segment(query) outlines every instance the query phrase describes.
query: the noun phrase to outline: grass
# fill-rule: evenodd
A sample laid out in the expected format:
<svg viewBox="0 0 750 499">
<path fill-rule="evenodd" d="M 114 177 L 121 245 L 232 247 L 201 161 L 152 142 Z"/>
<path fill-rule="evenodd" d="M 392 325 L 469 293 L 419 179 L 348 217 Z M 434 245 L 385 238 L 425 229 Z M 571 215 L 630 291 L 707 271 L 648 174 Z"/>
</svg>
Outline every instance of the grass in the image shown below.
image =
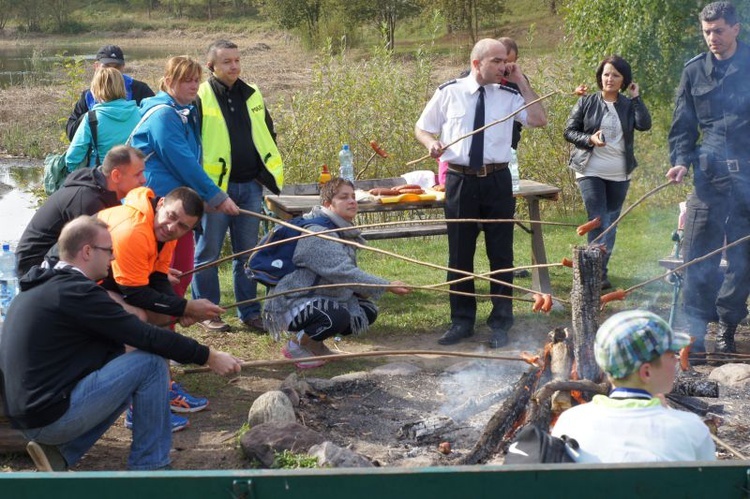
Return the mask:
<svg viewBox="0 0 750 499">
<path fill-rule="evenodd" d="M 615 288 L 625 289 L 664 273 L 657 261 L 673 251 L 671 235 L 676 225 L 677 209 L 651 208 L 648 201 L 634 209 L 623 221 L 610 264 L 610 278 Z M 420 336 L 442 332 L 450 323 L 447 294 L 416 291 L 406 296 L 397 296 L 387 292 L 379 302 L 380 312 L 378 320 L 366 335 L 343 339 L 342 348 L 346 350 L 410 338 L 418 343 Z M 187 334 L 218 349 L 227 350 L 244 359 L 281 358 L 279 345 L 267 336 L 243 332 L 242 325 L 231 310 L 225 318 L 234 328 L 235 333 L 210 334 L 195 326 L 188 329 Z M 444 282 L 445 272 L 405 262 L 361 249 L 358 257 L 360 266 L 366 271 L 393 280 L 398 279 L 410 284 L 423 285 Z M 377 241 L 370 245 L 423 261 L 444 265 L 447 261 L 447 239 L 443 236 Z M 645 308 L 668 317 L 672 287 L 661 279 L 632 293 L 625 302 L 612 302 L 603 313 L 603 318 L 620 309 Z M 575 227 L 545 226 L 544 235 L 548 262 L 559 262 L 565 257 L 571 258 L 573 246 L 585 244 L 585 238 L 576 236 Z M 551 325 L 570 325 L 570 309 L 553 311 L 551 315 L 533 314 L 529 302 L 514 301 L 515 322 L 521 327 L 548 331 Z M 568 299 L 572 285 L 572 271 L 565 267 L 553 267 L 549 269 L 553 295 Z M 360 370 L 373 365 L 373 360 L 363 360 L 344 363 L 331 363 L 315 371 L 314 376 L 329 376 Z M 186 386 L 209 396 L 225 382 L 207 373 L 186 379 Z M 530 237 L 516 227 L 514 242 L 515 265 L 530 265 Z M 231 290 L 229 264 L 223 264 L 220 273 L 223 303 L 234 303 Z M 580 224 L 586 220 L 583 212 L 561 217 L 552 213 L 542 218 L 552 221 Z M 476 272 L 488 271 L 483 239 L 480 234 L 475 263 Z M 482 324 L 490 310 L 489 300 L 479 299 L 477 326 Z M 489 293 L 488 283 L 477 282 L 477 293 Z M 530 288 L 531 278 L 516 279 L 517 284 Z M 425 340 L 424 348 L 434 348 L 433 340 Z"/>
</svg>

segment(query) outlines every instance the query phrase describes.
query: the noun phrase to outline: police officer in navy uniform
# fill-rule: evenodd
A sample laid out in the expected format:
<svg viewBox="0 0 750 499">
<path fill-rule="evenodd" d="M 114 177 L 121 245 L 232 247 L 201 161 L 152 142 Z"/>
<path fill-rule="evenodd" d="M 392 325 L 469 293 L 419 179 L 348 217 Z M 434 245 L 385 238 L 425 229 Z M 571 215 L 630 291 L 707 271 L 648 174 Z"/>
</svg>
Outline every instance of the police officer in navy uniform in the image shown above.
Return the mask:
<svg viewBox="0 0 750 499">
<path fill-rule="evenodd" d="M 683 255 L 686 263 L 725 245 L 750 234 L 750 103 L 750 48 L 737 39 L 740 27 L 734 7 L 730 2 L 715 2 L 705 6 L 699 17 L 704 38 L 709 50 L 686 63 L 678 90 L 669 141 L 672 166 L 666 175 L 672 181 L 680 183 L 692 164 L 694 191 L 688 200 L 683 247 Z M 728 268 L 723 280 L 719 272 L 720 254 L 686 268 L 685 275 L 684 307 L 689 335 L 694 336 L 693 352 L 705 352 L 704 340 L 708 321 L 719 320 L 715 351 L 720 354 L 736 352 L 734 336 L 738 323 L 748 315 L 746 303 L 750 289 L 750 245 L 745 243 L 726 250 Z"/>
<path fill-rule="evenodd" d="M 428 149 L 431 156 L 447 162 L 445 218 L 509 219 L 513 217 L 515 209 L 510 172 L 507 167 L 511 154 L 513 119 L 502 122 L 446 148 L 445 146 L 459 137 L 510 114 L 537 97 L 517 64 L 507 63 L 507 51 L 502 43 L 493 39 L 482 39 L 474 47 L 471 54 L 471 72 L 469 76 L 448 82 L 439 87 L 423 111 L 415 127 L 416 138 Z M 452 269 L 474 272 L 473 262 L 480 225 L 475 223 L 448 223 L 449 265 Z M 487 223 L 482 226 L 491 271 L 513 267 L 513 225 L 509 223 Z M 451 294 L 451 327 L 437 342 L 443 345 L 453 344 L 473 334 L 476 317 L 476 301 L 475 297 Z M 512 301 L 504 298 L 492 298 L 493 308 L 487 322 L 491 330 L 490 348 L 498 348 L 508 343 L 507 332 L 513 324 Z M 515 115 L 516 121 L 531 127 L 544 126 L 547 122 L 546 112 L 539 102 Z M 512 296 L 512 288 L 504 284 L 491 283 L 491 294 Z M 452 290 L 474 293 L 475 289 L 473 279 L 451 285 Z M 512 283 L 513 277 L 510 271 L 493 276 L 507 283 Z M 501 84 L 504 78 L 518 86 L 517 90 Z M 448 280 L 457 279 L 465 275 L 449 271 Z"/>
</svg>

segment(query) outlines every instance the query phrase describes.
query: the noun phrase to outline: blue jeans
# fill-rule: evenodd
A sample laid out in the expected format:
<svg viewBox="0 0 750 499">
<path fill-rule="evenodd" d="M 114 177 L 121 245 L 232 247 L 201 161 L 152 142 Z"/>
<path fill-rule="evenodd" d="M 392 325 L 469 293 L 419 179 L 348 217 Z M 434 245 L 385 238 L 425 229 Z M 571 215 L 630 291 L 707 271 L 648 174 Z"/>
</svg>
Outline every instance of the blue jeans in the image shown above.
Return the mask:
<svg viewBox="0 0 750 499">
<path fill-rule="evenodd" d="M 169 453 L 172 444 L 168 391 L 169 375 L 167 363 L 160 356 L 137 350 L 118 357 L 82 379 L 71 392 L 69 409 L 56 421 L 44 427 L 24 430 L 26 437 L 40 443 L 57 446 L 69 466 L 74 466 L 109 428 L 132 402 L 133 409 L 133 434 L 128 466 L 130 470 L 150 470 L 162 468 L 170 463 Z"/>
<path fill-rule="evenodd" d="M 228 228 L 233 254 L 253 248 L 257 244 L 259 228 L 259 218 L 247 215 L 229 216 L 222 213 L 206 213 L 202 220 L 202 234 L 196 235 L 195 268 L 219 259 L 224 239 Z M 229 182 L 227 191 L 228 195 L 241 209 L 260 213 L 262 200 L 262 187 L 257 181 L 243 183 Z M 216 304 L 220 303 L 220 290 L 218 274 L 218 268 L 214 266 L 195 274 L 192 281 L 192 295 L 194 299 L 205 298 Z M 243 255 L 232 260 L 232 268 L 235 300 L 239 302 L 256 298 L 257 292 L 257 284 L 246 276 L 243 267 L 249 255 Z M 237 307 L 239 318 L 244 321 L 260 315 L 260 305 L 256 303 Z"/>
<path fill-rule="evenodd" d="M 611 181 L 596 177 L 583 177 L 577 180 L 588 216 L 588 221 L 599 217 L 601 221 L 600 227 L 588 232 L 588 242 L 590 243 L 612 224 L 619 216 L 629 188 L 630 181 Z M 603 259 L 602 277 L 606 278 L 608 274 L 608 263 L 614 248 L 616 236 L 616 226 L 605 236 L 602 242 L 605 246 L 607 251 Z"/>
</svg>

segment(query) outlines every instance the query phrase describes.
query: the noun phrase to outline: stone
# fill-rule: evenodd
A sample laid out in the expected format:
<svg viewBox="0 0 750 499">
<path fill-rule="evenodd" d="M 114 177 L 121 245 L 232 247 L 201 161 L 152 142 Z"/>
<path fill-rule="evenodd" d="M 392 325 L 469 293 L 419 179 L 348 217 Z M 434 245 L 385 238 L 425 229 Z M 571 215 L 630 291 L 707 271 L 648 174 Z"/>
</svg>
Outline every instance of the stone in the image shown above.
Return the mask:
<svg viewBox="0 0 750 499">
<path fill-rule="evenodd" d="M 709 374 L 709 379 L 717 382 L 723 385 L 739 388 L 747 387 L 750 383 L 750 365 L 735 363 L 730 363 L 716 368 Z"/>
<path fill-rule="evenodd" d="M 411 376 L 423 370 L 420 367 L 414 364 L 406 362 L 394 362 L 374 368 L 371 372 L 372 375 L 401 376 Z"/>
<path fill-rule="evenodd" d="M 339 447 L 328 440 L 320 444 L 314 445 L 308 450 L 308 454 L 317 458 L 319 467 L 344 468 L 359 468 L 374 467 L 373 463 L 365 457 L 351 450 Z"/>
<path fill-rule="evenodd" d="M 296 453 L 306 453 L 312 446 L 323 443 L 326 439 L 319 433 L 296 423 L 264 423 L 253 427 L 240 437 L 240 446 L 247 458 L 260 462 L 262 466 L 269 468 L 273 465 L 275 454 L 286 450 Z"/>
<path fill-rule="evenodd" d="M 259 396 L 253 403 L 248 413 L 247 422 L 252 427 L 260 424 L 272 422 L 279 423 L 292 423 L 296 422 L 296 417 L 292 403 L 287 395 L 281 391 L 269 391 Z"/>
</svg>

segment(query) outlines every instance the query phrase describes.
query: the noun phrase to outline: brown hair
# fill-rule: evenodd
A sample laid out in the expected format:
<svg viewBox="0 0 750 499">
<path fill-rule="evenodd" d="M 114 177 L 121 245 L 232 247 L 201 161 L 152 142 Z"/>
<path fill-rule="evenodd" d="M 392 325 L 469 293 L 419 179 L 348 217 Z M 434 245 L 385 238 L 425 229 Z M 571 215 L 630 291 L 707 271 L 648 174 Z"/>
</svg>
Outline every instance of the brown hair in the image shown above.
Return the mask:
<svg viewBox="0 0 750 499">
<path fill-rule="evenodd" d="M 203 201 L 196 191 L 188 187 L 182 186 L 174 189 L 167 194 L 164 199 L 164 203 L 181 200 L 183 209 L 188 216 L 195 217 L 199 219 L 203 216 L 204 210 L 204 205 Z"/>
<path fill-rule="evenodd" d="M 102 229 L 108 230 L 107 224 L 93 215 L 82 215 L 69 222 L 63 227 L 58 240 L 58 248 L 60 259 L 67 262 L 71 262 L 85 245 L 94 245 L 96 238 Z"/>
<path fill-rule="evenodd" d="M 97 102 L 108 102 L 119 99 L 126 99 L 126 92 L 125 83 L 122 74 L 118 69 L 109 67 L 101 67 L 94 74 L 90 87 L 91 93 Z"/>
<path fill-rule="evenodd" d="M 145 154 L 139 149 L 124 145 L 118 145 L 111 148 L 105 157 L 100 168 L 102 173 L 106 176 L 109 177 L 114 169 L 129 165 L 133 162 L 133 158 L 138 158 L 145 161 Z"/>
<path fill-rule="evenodd" d="M 160 80 L 159 85 L 160 90 L 167 92 L 169 91 L 169 86 L 166 81 L 177 82 L 189 80 L 197 76 L 200 77 L 202 74 L 202 67 L 197 61 L 186 55 L 172 57 L 166 62 L 164 74 Z"/>
<path fill-rule="evenodd" d="M 320 190 L 320 196 L 321 204 L 331 203 L 333 199 L 339 190 L 342 186 L 347 185 L 354 189 L 354 183 L 346 179 L 340 177 L 336 177 L 331 180 L 323 185 Z"/>
</svg>

